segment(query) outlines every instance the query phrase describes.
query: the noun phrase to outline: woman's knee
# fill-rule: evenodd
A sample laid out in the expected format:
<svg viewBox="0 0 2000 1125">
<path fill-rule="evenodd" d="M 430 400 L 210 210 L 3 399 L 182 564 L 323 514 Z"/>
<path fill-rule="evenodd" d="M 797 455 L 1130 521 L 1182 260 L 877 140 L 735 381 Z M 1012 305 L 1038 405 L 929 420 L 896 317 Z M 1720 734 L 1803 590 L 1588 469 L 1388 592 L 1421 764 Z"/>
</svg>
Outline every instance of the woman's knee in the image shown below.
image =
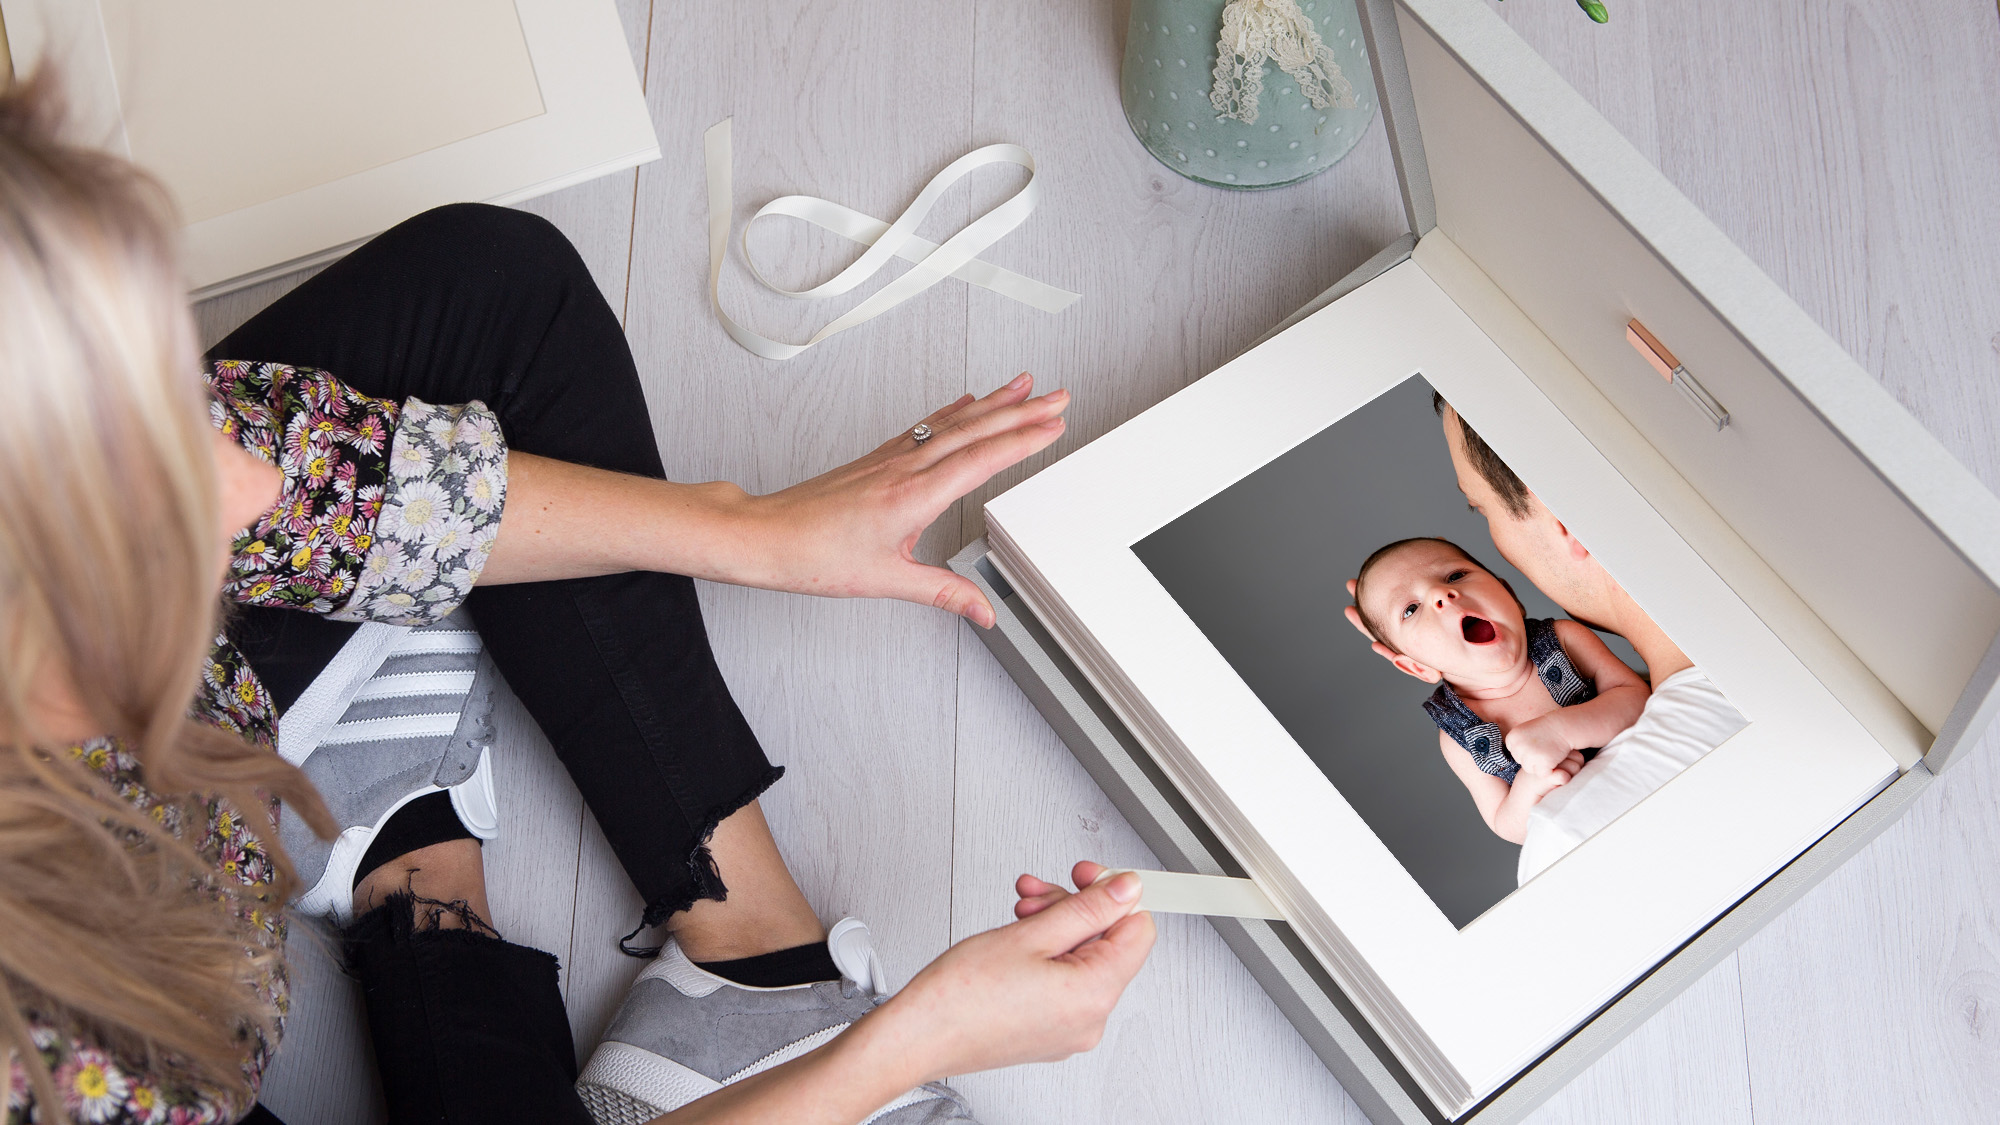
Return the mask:
<svg viewBox="0 0 2000 1125">
<path fill-rule="evenodd" d="M 588 270 L 571 241 L 544 217 L 512 208 L 479 203 L 454 203 L 430 209 L 402 222 L 378 238 L 383 241 L 414 249 L 425 258 L 448 263 L 459 269 L 554 280 L 589 280 Z"/>
</svg>

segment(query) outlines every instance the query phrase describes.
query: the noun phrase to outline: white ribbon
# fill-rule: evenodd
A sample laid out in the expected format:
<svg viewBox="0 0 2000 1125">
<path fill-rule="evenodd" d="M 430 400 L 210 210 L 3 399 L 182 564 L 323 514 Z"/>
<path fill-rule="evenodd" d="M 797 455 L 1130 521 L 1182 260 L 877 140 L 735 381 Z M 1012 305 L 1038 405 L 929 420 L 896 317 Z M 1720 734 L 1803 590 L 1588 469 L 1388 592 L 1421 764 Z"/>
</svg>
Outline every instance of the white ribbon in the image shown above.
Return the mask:
<svg viewBox="0 0 2000 1125">
<path fill-rule="evenodd" d="M 1159 913 L 1180 913 L 1256 919 L 1284 920 L 1284 914 L 1251 879 L 1136 869 L 1106 869 L 1092 884 L 1129 872 L 1138 875 L 1141 881 L 1141 896 L 1137 908 Z"/>
<path fill-rule="evenodd" d="M 977 256 L 1026 220 L 1040 199 L 1032 155 L 1015 144 L 988 145 L 962 156 L 933 177 L 895 222 L 889 224 L 818 197 L 791 195 L 770 201 L 744 227 L 742 254 L 753 275 L 770 290 L 793 299 L 814 299 L 845 294 L 881 270 L 893 256 L 915 263 L 913 267 L 822 328 L 802 345 L 776 341 L 745 328 L 722 310 L 718 287 L 730 235 L 733 204 L 731 118 L 709 128 L 704 137 L 709 209 L 709 285 L 712 305 L 726 332 L 744 348 L 767 359 L 787 360 L 830 336 L 868 321 L 952 275 L 1045 312 L 1061 312 L 1080 297 L 980 260 Z M 801 219 L 868 247 L 857 260 L 827 281 L 802 291 L 788 290 L 771 283 L 752 257 L 748 243 L 749 227 L 768 215 Z M 1031 178 L 1019 191 L 939 245 L 913 234 L 945 191 L 974 170 L 995 163 L 1013 163 L 1028 169 Z"/>
</svg>

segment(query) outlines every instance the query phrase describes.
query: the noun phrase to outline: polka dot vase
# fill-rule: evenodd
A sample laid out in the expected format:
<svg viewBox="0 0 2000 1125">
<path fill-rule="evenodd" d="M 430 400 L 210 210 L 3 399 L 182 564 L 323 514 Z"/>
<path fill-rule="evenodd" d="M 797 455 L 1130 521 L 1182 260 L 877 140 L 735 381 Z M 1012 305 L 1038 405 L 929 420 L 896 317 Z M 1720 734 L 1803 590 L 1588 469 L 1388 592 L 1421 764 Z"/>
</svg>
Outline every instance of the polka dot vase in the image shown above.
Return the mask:
<svg viewBox="0 0 2000 1125">
<path fill-rule="evenodd" d="M 1311 20 L 1354 91 L 1353 108 L 1314 107 L 1295 79 L 1267 59 L 1255 122 L 1221 116 L 1211 101 L 1224 0 L 1133 0 L 1121 78 L 1123 108 L 1132 130 L 1154 157 L 1188 179 L 1224 188 L 1261 189 L 1299 182 L 1329 168 L 1353 147 L 1375 115 L 1376 93 L 1354 0 L 1298 0 L 1300 10 Z"/>
</svg>

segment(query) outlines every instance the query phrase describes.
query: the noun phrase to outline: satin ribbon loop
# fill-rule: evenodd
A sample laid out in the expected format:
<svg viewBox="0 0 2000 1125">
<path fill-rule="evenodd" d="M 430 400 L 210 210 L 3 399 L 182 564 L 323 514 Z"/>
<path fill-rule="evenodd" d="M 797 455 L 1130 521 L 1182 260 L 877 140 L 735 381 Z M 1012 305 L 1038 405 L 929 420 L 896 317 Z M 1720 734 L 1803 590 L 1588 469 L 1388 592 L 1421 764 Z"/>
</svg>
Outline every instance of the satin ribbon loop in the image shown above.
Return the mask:
<svg viewBox="0 0 2000 1125">
<path fill-rule="evenodd" d="M 878 316 L 951 275 L 1046 312 L 1060 312 L 1080 297 L 977 259 L 978 255 L 1024 222 L 1038 204 L 1040 191 L 1032 155 L 1015 144 L 992 144 L 963 155 L 933 177 L 894 223 L 887 223 L 815 196 L 789 195 L 767 202 L 744 227 L 741 253 L 752 275 L 768 289 L 792 299 L 819 299 L 848 293 L 898 257 L 913 263 L 911 268 L 798 345 L 772 340 L 742 326 L 724 313 L 719 296 L 719 280 L 729 238 L 733 200 L 731 118 L 708 129 L 704 139 L 709 203 L 710 289 L 712 306 L 727 333 L 748 351 L 773 360 L 787 359 L 833 335 Z M 758 265 L 748 245 L 749 227 L 769 216 L 801 219 L 867 247 L 860 257 L 827 281 L 803 290 L 788 290 L 771 282 Z M 946 190 L 975 170 L 996 163 L 1014 163 L 1028 170 L 1030 178 L 1020 190 L 939 245 L 914 234 Z"/>
</svg>

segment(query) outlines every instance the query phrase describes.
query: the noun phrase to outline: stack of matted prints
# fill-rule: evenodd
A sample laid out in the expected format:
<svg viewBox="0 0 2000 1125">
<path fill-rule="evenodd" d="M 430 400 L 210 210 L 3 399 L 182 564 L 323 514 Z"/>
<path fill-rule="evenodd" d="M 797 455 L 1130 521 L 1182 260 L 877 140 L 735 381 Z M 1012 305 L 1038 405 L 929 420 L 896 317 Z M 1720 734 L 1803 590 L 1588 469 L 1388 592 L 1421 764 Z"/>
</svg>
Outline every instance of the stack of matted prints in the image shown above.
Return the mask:
<svg viewBox="0 0 2000 1125">
<path fill-rule="evenodd" d="M 1262 888 L 1443 1114 L 1456 1117 L 1521 1071 L 1912 765 L 1880 742 L 1428 273 L 1457 259 L 1444 246 L 1429 248 L 988 504 L 992 560 L 1185 797 Z M 1557 612 L 1503 559 L 1459 493 L 1431 393 L 1452 403 L 1727 700 L 1714 747 L 1628 810 L 1516 886 L 1515 849 L 1490 834 L 1439 755 L 1438 731 L 1420 707 L 1430 688 L 1391 669 L 1342 618 L 1346 581 L 1374 549 L 1405 535 L 1443 535 L 1510 581 L 1532 617 Z"/>
</svg>

